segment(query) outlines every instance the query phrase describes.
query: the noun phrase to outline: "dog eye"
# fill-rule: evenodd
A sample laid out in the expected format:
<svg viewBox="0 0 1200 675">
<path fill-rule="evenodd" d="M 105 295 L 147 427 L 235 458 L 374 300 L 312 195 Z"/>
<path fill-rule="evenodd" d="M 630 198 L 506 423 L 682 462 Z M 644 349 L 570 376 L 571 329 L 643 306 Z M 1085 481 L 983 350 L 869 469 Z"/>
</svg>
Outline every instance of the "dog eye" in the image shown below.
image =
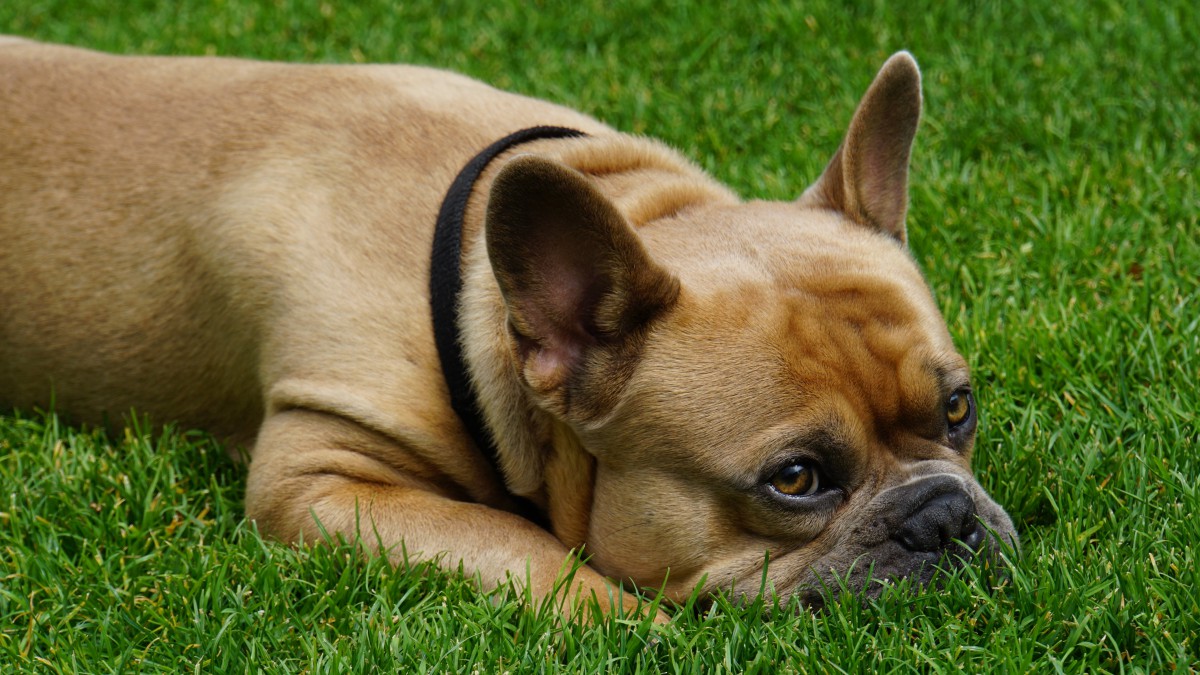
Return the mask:
<svg viewBox="0 0 1200 675">
<path fill-rule="evenodd" d="M 965 390 L 958 390 L 951 395 L 946 404 L 946 419 L 951 429 L 961 426 L 969 420 L 973 411 L 974 406 L 972 396 L 970 392 Z"/>
<path fill-rule="evenodd" d="M 782 468 L 771 477 L 770 484 L 775 490 L 784 495 L 792 497 L 810 496 L 816 493 L 820 486 L 820 482 L 816 466 L 804 463 L 793 463 Z"/>
</svg>

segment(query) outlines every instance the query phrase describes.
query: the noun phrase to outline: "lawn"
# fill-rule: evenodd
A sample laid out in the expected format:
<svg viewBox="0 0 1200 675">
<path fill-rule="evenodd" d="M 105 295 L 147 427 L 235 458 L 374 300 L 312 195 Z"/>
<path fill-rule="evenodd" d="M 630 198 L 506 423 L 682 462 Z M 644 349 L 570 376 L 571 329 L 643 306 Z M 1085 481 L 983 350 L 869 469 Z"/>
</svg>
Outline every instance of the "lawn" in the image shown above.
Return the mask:
<svg viewBox="0 0 1200 675">
<path fill-rule="evenodd" d="M 817 175 L 842 135 L 855 102 L 889 53 L 908 48 L 924 68 L 926 111 L 913 160 L 909 240 L 971 368 L 983 418 L 974 462 L 985 488 L 1010 511 L 1022 537 L 1022 552 L 998 584 L 960 574 L 938 590 L 897 589 L 872 602 L 849 597 L 820 613 L 731 606 L 681 610 L 667 627 L 614 619 L 589 627 L 565 625 L 511 593 L 488 597 L 453 575 L 362 560 L 345 548 L 294 549 L 264 542 L 241 514 L 245 473 L 202 433 L 134 424 L 118 438 L 70 427 L 39 411 L 6 411 L 0 418 L 0 672 L 554 672 L 1172 672 L 1200 669 L 1200 417 L 1200 148 L 1200 5 L 1184 0 L 1143 3 L 844 3 L 424 2 L 11 0 L 0 4 L 0 31 L 126 53 L 235 55 L 309 62 L 414 62 L 455 69 L 501 86 L 586 110 L 620 129 L 664 138 L 748 198 L 792 199 Z"/>
</svg>

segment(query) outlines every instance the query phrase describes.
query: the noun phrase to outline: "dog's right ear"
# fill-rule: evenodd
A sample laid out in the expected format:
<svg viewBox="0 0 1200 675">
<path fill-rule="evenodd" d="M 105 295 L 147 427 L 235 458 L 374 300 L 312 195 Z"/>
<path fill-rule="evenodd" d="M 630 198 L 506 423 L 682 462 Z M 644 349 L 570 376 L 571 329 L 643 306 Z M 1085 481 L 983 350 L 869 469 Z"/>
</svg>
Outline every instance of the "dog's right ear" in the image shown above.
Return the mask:
<svg viewBox="0 0 1200 675">
<path fill-rule="evenodd" d="M 498 174 L 491 189 L 486 218 L 486 239 L 489 258 L 507 309 L 522 378 L 540 405 L 566 419 L 585 419 L 600 414 L 613 402 L 614 384 L 624 380 L 649 322 L 673 304 L 679 292 L 678 280 L 652 260 L 628 222 L 583 174 L 553 161 L 535 156 L 523 156 L 510 161 Z M 580 386 L 593 378 L 604 378 L 605 386 Z"/>
</svg>

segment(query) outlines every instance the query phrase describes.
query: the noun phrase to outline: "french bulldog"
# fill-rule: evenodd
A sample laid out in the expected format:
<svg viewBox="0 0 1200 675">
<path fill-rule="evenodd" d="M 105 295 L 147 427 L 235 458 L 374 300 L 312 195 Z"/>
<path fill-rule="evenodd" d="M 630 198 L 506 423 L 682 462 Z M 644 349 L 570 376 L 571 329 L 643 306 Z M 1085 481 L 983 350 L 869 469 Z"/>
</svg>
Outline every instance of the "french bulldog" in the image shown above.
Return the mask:
<svg viewBox="0 0 1200 675">
<path fill-rule="evenodd" d="M 245 510 L 264 534 L 288 542 L 340 535 L 401 564 L 424 559 L 467 572 L 488 588 L 510 579 L 573 614 L 595 597 L 603 611 L 632 608 L 631 585 L 657 589 L 668 602 L 724 591 L 746 599 L 766 591 L 818 605 L 828 587 L 872 590 L 901 577 L 928 583 L 939 566 L 975 564 L 1018 540 L 1009 516 L 984 492 L 969 468 L 978 418 L 969 375 L 906 243 L 908 164 L 922 106 L 920 70 L 905 51 L 888 59 L 862 99 L 825 172 L 793 202 L 746 201 L 661 143 L 615 131 L 588 116 L 439 70 L 395 65 L 294 65 L 219 58 L 124 57 L 6 37 L 0 45 L 0 404 L 11 407 L 53 406 L 77 422 L 102 424 L 132 410 L 211 432 L 250 457 Z"/>
</svg>

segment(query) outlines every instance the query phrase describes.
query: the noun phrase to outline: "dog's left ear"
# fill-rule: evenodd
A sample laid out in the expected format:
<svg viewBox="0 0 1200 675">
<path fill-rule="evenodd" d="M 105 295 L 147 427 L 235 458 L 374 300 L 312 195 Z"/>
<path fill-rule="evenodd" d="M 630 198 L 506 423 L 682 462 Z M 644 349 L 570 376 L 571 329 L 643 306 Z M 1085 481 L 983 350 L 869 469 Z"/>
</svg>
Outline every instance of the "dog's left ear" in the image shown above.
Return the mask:
<svg viewBox="0 0 1200 675">
<path fill-rule="evenodd" d="M 799 201 L 802 205 L 838 210 L 859 224 L 878 229 L 906 244 L 905 222 L 908 202 L 908 172 L 911 149 L 921 113 L 921 78 L 917 64 L 909 52 L 899 52 L 887 60 L 859 103 L 844 140 L 818 181 L 804 192 Z"/>
<path fill-rule="evenodd" d="M 488 255 L 507 309 L 518 352 L 520 375 L 542 405 L 561 416 L 584 418 L 603 412 L 612 399 L 607 396 L 629 371 L 647 324 L 674 303 L 680 289 L 677 279 L 652 260 L 636 233 L 612 203 L 579 172 L 543 157 L 526 156 L 513 159 L 498 173 L 490 193 L 485 225 Z"/>
</svg>

